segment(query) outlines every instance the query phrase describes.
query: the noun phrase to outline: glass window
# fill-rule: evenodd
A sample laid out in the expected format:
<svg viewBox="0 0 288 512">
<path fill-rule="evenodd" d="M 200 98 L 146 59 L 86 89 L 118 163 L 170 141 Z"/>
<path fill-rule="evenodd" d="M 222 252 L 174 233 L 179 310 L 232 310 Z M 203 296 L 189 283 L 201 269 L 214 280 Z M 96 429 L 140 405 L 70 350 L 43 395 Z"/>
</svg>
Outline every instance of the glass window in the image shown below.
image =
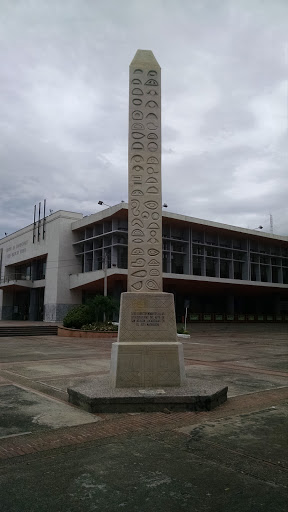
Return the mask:
<svg viewBox="0 0 288 512">
<path fill-rule="evenodd" d="M 234 279 L 242 279 L 242 277 L 243 263 L 237 262 L 238 261 L 234 262 Z"/>
<path fill-rule="evenodd" d="M 206 258 L 206 276 L 211 277 L 216 277 L 216 266 L 217 260 L 212 258 Z"/>
<path fill-rule="evenodd" d="M 230 276 L 229 272 L 230 264 L 228 261 L 224 260 L 220 260 L 220 277 L 223 278 L 229 278 Z"/>
<path fill-rule="evenodd" d="M 196 275 L 201 275 L 201 264 L 203 260 L 203 258 L 199 257 L 193 257 L 193 274 Z"/>
</svg>

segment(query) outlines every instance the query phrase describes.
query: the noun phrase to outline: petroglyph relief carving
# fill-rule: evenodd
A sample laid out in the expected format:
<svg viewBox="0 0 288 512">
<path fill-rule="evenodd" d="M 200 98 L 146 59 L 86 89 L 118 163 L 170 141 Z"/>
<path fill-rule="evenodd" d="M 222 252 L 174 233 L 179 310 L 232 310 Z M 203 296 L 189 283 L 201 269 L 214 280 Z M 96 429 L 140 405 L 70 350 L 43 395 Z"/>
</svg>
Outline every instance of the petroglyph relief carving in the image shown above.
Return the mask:
<svg viewBox="0 0 288 512">
<path fill-rule="evenodd" d="M 147 124 L 147 128 L 150 130 L 155 130 L 159 127 L 158 126 L 156 123 L 150 122 L 148 123 Z"/>
<path fill-rule="evenodd" d="M 143 284 L 143 282 L 141 281 L 139 281 L 135 283 L 133 285 L 132 283 L 132 288 L 133 288 L 138 291 L 139 290 L 142 288 Z"/>
<path fill-rule="evenodd" d="M 136 216 L 140 215 L 140 212 L 139 207 L 140 203 L 139 201 L 134 199 L 134 200 L 131 201 L 131 210 L 133 215 Z"/>
<path fill-rule="evenodd" d="M 142 100 L 138 98 L 134 98 L 132 101 L 133 104 L 137 106 L 143 105 L 142 104 Z"/>
<path fill-rule="evenodd" d="M 151 244 L 155 244 L 159 243 L 159 240 L 154 237 L 151 237 L 147 242 Z"/>
<path fill-rule="evenodd" d="M 136 238 L 131 241 L 134 243 L 138 243 L 136 244 L 140 243 L 143 243 L 144 240 L 140 238 Z"/>
<path fill-rule="evenodd" d="M 155 259 L 151 259 L 148 263 L 149 266 L 160 266 L 160 263 Z M 151 250 L 150 248 L 149 250 Z"/>
<path fill-rule="evenodd" d="M 154 133 L 149 133 L 147 137 L 149 139 L 154 139 L 154 140 L 158 139 L 158 136 Z"/>
<path fill-rule="evenodd" d="M 138 270 L 132 273 L 132 276 L 137 277 L 146 277 L 147 273 L 147 271 L 143 269 L 144 270 Z M 151 271 L 150 274 L 151 276 Z"/>
<path fill-rule="evenodd" d="M 150 248 L 149 250 L 148 248 L 148 253 L 150 256 L 154 256 L 158 255 L 160 251 L 156 249 L 152 248 Z"/>
<path fill-rule="evenodd" d="M 145 82 L 145 85 L 154 86 L 158 86 L 158 82 L 155 79 L 151 78 L 149 79 Z"/>
<path fill-rule="evenodd" d="M 131 253 L 131 255 L 140 255 L 144 254 L 144 250 L 141 248 L 134 248 Z M 136 220 L 135 218 L 134 220 Z"/>
<path fill-rule="evenodd" d="M 132 114 L 132 119 L 137 120 L 142 120 L 143 118 L 143 113 L 139 110 L 135 110 Z"/>
<path fill-rule="evenodd" d="M 155 194 L 159 193 L 159 189 L 155 186 L 151 186 L 147 188 L 147 193 L 151 194 Z"/>
<path fill-rule="evenodd" d="M 152 279 L 148 279 L 150 280 L 147 280 L 146 285 L 147 289 L 152 290 L 158 290 L 159 288 L 159 287 L 156 281 Z"/>
<path fill-rule="evenodd" d="M 134 72 L 134 74 L 142 74 L 143 72 L 143 70 L 138 68 L 139 69 L 135 69 Z"/>
<path fill-rule="evenodd" d="M 156 209 L 158 207 L 158 203 L 155 201 L 147 201 L 144 203 L 147 208 L 150 209 Z"/>
<path fill-rule="evenodd" d="M 159 164 L 159 160 L 156 158 L 158 157 L 152 156 L 147 159 L 147 163 L 155 164 Z"/>
<path fill-rule="evenodd" d="M 132 135 L 133 139 L 142 139 L 145 135 L 143 133 L 139 132 L 132 132 Z"/>
<path fill-rule="evenodd" d="M 154 142 L 150 142 L 148 145 L 148 150 L 152 152 L 157 151 L 158 147 L 158 146 L 159 145 Z"/>
<path fill-rule="evenodd" d="M 150 276 L 159 276 L 160 274 L 159 270 L 155 269 L 151 269 L 149 273 Z"/>
<path fill-rule="evenodd" d="M 152 229 L 150 232 L 150 235 L 153 237 L 155 237 L 156 233 L 156 231 Z"/>
<path fill-rule="evenodd" d="M 142 184 L 142 176 L 140 175 L 133 175 L 132 178 L 132 182 L 135 184 Z"/>
<path fill-rule="evenodd" d="M 131 224 L 133 226 L 137 225 L 141 227 L 144 227 L 144 224 L 142 220 L 138 218 L 134 218 L 136 219 L 132 219 Z M 141 253 L 136 253 L 139 254 Z M 137 250 L 139 250 L 138 248 Z"/>
<path fill-rule="evenodd" d="M 145 265 L 145 259 L 141 258 L 137 258 L 137 259 L 132 261 L 131 264 L 132 267 L 144 267 Z"/>
<path fill-rule="evenodd" d="M 154 113 L 150 113 L 146 115 L 146 119 L 153 120 L 153 121 L 158 120 L 158 118 L 156 114 Z"/>
<path fill-rule="evenodd" d="M 148 226 L 148 229 L 160 229 L 160 228 L 159 224 L 155 222 L 151 222 Z"/>
<path fill-rule="evenodd" d="M 135 123 L 132 125 L 132 129 L 137 130 L 144 130 L 145 128 L 143 124 L 141 123 Z M 148 124 L 152 124 L 154 123 L 150 123 Z M 151 127 L 150 129 L 152 129 Z"/>
<path fill-rule="evenodd" d="M 136 165 L 134 166 L 133 167 L 133 171 L 138 172 L 142 172 L 144 170 L 142 166 Z"/>
<path fill-rule="evenodd" d="M 157 71 L 153 70 L 151 70 L 148 72 L 148 76 L 154 77 L 157 76 Z"/>
<path fill-rule="evenodd" d="M 134 88 L 132 91 L 132 95 L 142 95 L 144 94 L 142 90 L 139 88 Z"/>
<path fill-rule="evenodd" d="M 134 190 L 133 190 L 131 194 L 133 196 L 142 196 L 144 195 L 142 191 L 138 189 Z"/>
<path fill-rule="evenodd" d="M 157 212 L 153 212 L 152 215 L 151 214 L 153 220 L 158 220 L 159 218 L 159 214 Z"/>
<path fill-rule="evenodd" d="M 150 215 L 149 212 L 145 211 L 143 211 L 141 215 L 143 219 L 145 219 L 149 218 Z"/>
<path fill-rule="evenodd" d="M 144 161 L 144 158 L 140 155 L 134 155 L 133 157 L 132 155 L 131 161 L 134 162 L 139 163 Z"/>
<path fill-rule="evenodd" d="M 144 145 L 143 144 L 139 142 L 136 142 L 132 144 L 132 148 L 133 150 L 137 149 L 138 150 L 142 150 L 144 149 Z"/>
<path fill-rule="evenodd" d="M 154 101 L 151 100 L 147 102 L 145 106 L 149 108 L 157 108 L 158 106 L 158 104 Z M 142 104 L 142 100 L 138 100 L 141 101 Z M 133 102 L 135 101 L 134 99 Z"/>
<path fill-rule="evenodd" d="M 159 172 L 158 169 L 156 169 L 152 167 L 148 167 L 147 170 L 148 174 L 154 174 Z"/>
<path fill-rule="evenodd" d="M 134 78 L 136 79 L 133 79 L 131 83 L 135 85 L 140 84 L 142 85 L 142 81 L 138 78 Z"/>
<path fill-rule="evenodd" d="M 142 230 L 140 229 L 134 229 L 131 233 L 132 236 L 144 236 L 144 234 Z M 156 235 L 156 232 L 155 233 Z"/>
<path fill-rule="evenodd" d="M 148 94 L 152 96 L 155 96 L 159 94 L 155 91 L 157 90 L 152 89 L 152 90 L 147 91 L 147 95 Z"/>
<path fill-rule="evenodd" d="M 156 177 L 150 176 L 146 181 L 146 183 L 158 183 L 158 181 Z"/>
</svg>

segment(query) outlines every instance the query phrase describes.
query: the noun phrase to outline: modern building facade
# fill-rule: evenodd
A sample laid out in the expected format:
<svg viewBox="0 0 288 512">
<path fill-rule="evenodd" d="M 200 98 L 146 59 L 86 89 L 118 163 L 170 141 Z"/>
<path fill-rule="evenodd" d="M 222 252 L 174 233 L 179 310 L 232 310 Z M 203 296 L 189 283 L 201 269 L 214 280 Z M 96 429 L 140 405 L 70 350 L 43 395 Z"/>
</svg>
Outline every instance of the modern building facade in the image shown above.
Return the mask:
<svg viewBox="0 0 288 512">
<path fill-rule="evenodd" d="M 127 256 L 128 208 L 126 203 L 122 203 L 85 217 L 81 214 L 62 211 L 51 214 L 46 219 L 26 227 L 0 240 L 0 317 L 4 320 L 15 319 L 28 320 L 61 321 L 70 308 L 85 301 L 91 294 L 107 292 L 117 298 L 127 288 Z M 187 306 L 189 320 L 222 321 L 288 321 L 288 237 L 280 236 L 203 220 L 163 211 L 163 291 L 174 293 L 177 317 L 180 321 Z"/>
</svg>

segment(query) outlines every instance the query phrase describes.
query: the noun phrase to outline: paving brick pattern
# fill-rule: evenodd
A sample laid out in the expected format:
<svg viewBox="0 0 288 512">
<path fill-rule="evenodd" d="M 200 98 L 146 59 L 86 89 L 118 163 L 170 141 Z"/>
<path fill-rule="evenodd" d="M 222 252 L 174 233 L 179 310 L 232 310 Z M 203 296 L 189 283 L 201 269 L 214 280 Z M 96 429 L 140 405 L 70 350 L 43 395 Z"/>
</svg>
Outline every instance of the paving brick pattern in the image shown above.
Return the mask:
<svg viewBox="0 0 288 512">
<path fill-rule="evenodd" d="M 51 431 L 0 439 L 0 459 L 7 459 L 63 447 L 86 443 L 91 441 L 126 435 L 136 432 L 140 432 L 149 434 L 176 430 L 181 427 L 199 424 L 209 421 L 248 413 L 270 408 L 288 401 L 288 387 L 241 396 L 233 397 L 220 407 L 212 411 L 197 413 L 193 412 L 169 413 L 147 413 L 135 414 L 99 415 L 102 421 L 88 425 L 73 427 Z"/>
</svg>

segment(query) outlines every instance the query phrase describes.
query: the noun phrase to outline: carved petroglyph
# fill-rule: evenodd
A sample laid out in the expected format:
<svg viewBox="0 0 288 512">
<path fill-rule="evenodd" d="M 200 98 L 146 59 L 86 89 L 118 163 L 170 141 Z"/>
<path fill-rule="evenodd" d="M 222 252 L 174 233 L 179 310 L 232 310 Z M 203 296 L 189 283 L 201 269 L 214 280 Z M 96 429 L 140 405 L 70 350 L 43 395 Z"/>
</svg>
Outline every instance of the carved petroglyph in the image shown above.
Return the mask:
<svg viewBox="0 0 288 512">
<path fill-rule="evenodd" d="M 134 74 L 142 74 L 143 72 L 143 70 L 139 68 L 138 68 L 134 70 Z"/>
<path fill-rule="evenodd" d="M 133 79 L 131 83 L 135 85 L 140 84 L 142 85 L 142 81 L 140 79 L 136 78 L 134 79 Z"/>
<path fill-rule="evenodd" d="M 142 90 L 139 88 L 134 88 L 132 91 L 132 95 L 142 95 L 144 94 Z"/>
<path fill-rule="evenodd" d="M 147 128 L 150 130 L 155 130 L 159 127 L 158 126 L 156 123 L 150 122 L 148 123 L 147 124 Z"/>
<path fill-rule="evenodd" d="M 153 220 L 158 220 L 160 216 L 159 213 L 155 212 L 153 212 L 151 216 Z"/>
<path fill-rule="evenodd" d="M 151 269 L 149 273 L 150 276 L 159 276 L 160 274 L 159 270 L 155 269 Z"/>
<path fill-rule="evenodd" d="M 152 156 L 147 159 L 147 164 L 159 164 L 159 160 L 156 158 L 158 157 Z"/>
<path fill-rule="evenodd" d="M 143 211 L 141 215 L 142 217 L 142 218 L 146 219 L 149 218 L 150 215 L 149 212 L 145 211 Z"/>
<path fill-rule="evenodd" d="M 158 118 L 156 114 L 154 113 L 150 113 L 146 115 L 146 119 L 153 120 L 153 121 L 158 120 Z"/>
<path fill-rule="evenodd" d="M 158 137 L 156 133 L 149 133 L 147 136 L 148 139 L 152 139 L 154 140 L 158 139 Z"/>
<path fill-rule="evenodd" d="M 138 243 L 136 244 L 141 243 L 142 243 L 145 241 L 141 238 L 134 238 L 136 239 L 132 239 L 133 244 L 134 243 Z"/>
<path fill-rule="evenodd" d="M 141 123 L 135 123 L 132 125 L 132 129 L 137 130 L 144 130 L 145 128 L 143 124 Z M 150 124 L 154 124 L 152 123 L 147 123 Z M 154 128 L 150 128 L 148 129 L 152 129 Z"/>
<path fill-rule="evenodd" d="M 144 149 L 144 145 L 140 142 L 134 142 L 132 145 L 132 149 L 135 150 L 142 150 Z"/>
<path fill-rule="evenodd" d="M 132 138 L 135 139 L 142 139 L 145 135 L 143 133 L 139 132 L 132 132 Z"/>
<path fill-rule="evenodd" d="M 153 77 L 157 76 L 157 71 L 153 70 L 151 70 L 148 72 L 148 76 L 152 76 Z"/>
<path fill-rule="evenodd" d="M 134 229 L 131 233 L 132 236 L 145 236 L 142 230 L 140 229 Z"/>
<path fill-rule="evenodd" d="M 134 111 L 133 111 L 132 115 L 132 119 L 135 120 L 142 120 L 143 118 L 143 114 L 140 110 L 136 110 Z"/>
<path fill-rule="evenodd" d="M 142 220 L 138 218 L 134 218 L 133 220 L 132 218 L 131 225 L 133 226 L 138 225 L 136 226 L 144 227 L 144 224 Z M 138 248 L 137 250 L 139 250 Z"/>
<path fill-rule="evenodd" d="M 131 196 L 142 196 L 144 195 L 143 191 L 139 190 L 141 189 L 135 189 L 137 190 L 133 190 L 131 194 Z"/>
<path fill-rule="evenodd" d="M 141 215 L 140 214 L 139 206 L 140 204 L 139 200 L 132 200 L 131 203 L 131 210 L 133 214 L 133 215 L 137 216 Z"/>
<path fill-rule="evenodd" d="M 148 263 L 149 266 L 160 266 L 159 260 L 158 262 L 156 259 L 151 259 Z M 150 251 L 152 250 L 150 249 L 149 249 Z"/>
<path fill-rule="evenodd" d="M 148 226 L 148 229 L 160 229 L 160 228 L 159 224 L 155 222 L 151 222 Z"/>
<path fill-rule="evenodd" d="M 160 243 L 160 241 L 154 237 L 152 237 L 146 241 L 150 244 L 156 244 Z"/>
<path fill-rule="evenodd" d="M 149 250 L 148 248 L 148 254 L 151 256 L 155 256 L 159 254 L 160 252 L 160 251 L 154 248 L 150 248 Z"/>
<path fill-rule="evenodd" d="M 142 176 L 140 175 L 133 175 L 132 178 L 132 182 L 135 184 L 140 184 L 141 186 L 142 182 Z"/>
<path fill-rule="evenodd" d="M 157 178 L 150 176 L 146 181 L 146 183 L 158 183 L 158 182 Z"/>
<path fill-rule="evenodd" d="M 146 287 L 150 290 L 159 290 L 159 286 L 155 280 L 151 279 L 148 279 L 146 283 Z"/>
<path fill-rule="evenodd" d="M 147 273 L 147 271 L 145 270 L 139 270 L 132 273 L 133 278 L 134 277 L 139 277 L 137 278 L 141 277 L 144 278 L 142 277 L 146 277 Z M 151 276 L 151 271 L 150 274 Z"/>
<path fill-rule="evenodd" d="M 140 255 L 144 254 L 144 250 L 141 248 L 137 248 L 139 247 L 135 248 L 131 251 L 131 255 Z M 136 220 L 135 218 L 134 220 Z"/>
<path fill-rule="evenodd" d="M 155 91 L 157 90 L 152 89 L 152 90 L 147 91 L 147 95 L 148 94 L 152 96 L 156 96 L 159 94 Z"/>
<path fill-rule="evenodd" d="M 133 267 L 144 267 L 145 265 L 145 259 L 141 258 L 137 258 L 136 260 L 132 260 L 131 265 Z"/>
<path fill-rule="evenodd" d="M 142 166 L 136 165 L 132 167 L 133 171 L 138 172 L 142 172 L 144 170 Z"/>
<path fill-rule="evenodd" d="M 148 167 L 147 170 L 148 174 L 155 174 L 155 173 L 157 174 L 159 172 L 158 169 L 156 169 L 152 167 Z"/>
<path fill-rule="evenodd" d="M 141 290 L 142 286 L 143 288 L 143 281 L 139 281 L 137 282 L 133 284 L 132 283 L 132 288 L 133 288 L 138 291 Z"/>
<path fill-rule="evenodd" d="M 145 82 L 145 85 L 154 86 L 158 86 L 158 82 L 154 79 L 151 78 L 149 79 Z"/>
<path fill-rule="evenodd" d="M 139 163 L 144 161 L 144 160 L 143 156 L 139 155 L 133 155 L 131 159 L 131 162 L 134 162 Z"/>
<path fill-rule="evenodd" d="M 155 186 L 152 186 L 148 187 L 146 192 L 150 194 L 157 194 L 159 193 L 159 189 Z"/>
<path fill-rule="evenodd" d="M 132 101 L 132 102 L 135 106 L 139 106 L 142 105 L 142 100 L 139 98 L 134 98 Z"/>
<path fill-rule="evenodd" d="M 145 106 L 147 109 L 147 107 L 150 108 L 157 108 L 158 106 L 157 102 L 156 102 L 152 100 L 151 100 L 147 102 Z M 142 100 L 138 100 L 141 101 L 142 104 Z M 135 101 L 134 99 L 133 102 Z"/>
<path fill-rule="evenodd" d="M 158 207 L 158 203 L 155 201 L 147 201 L 144 203 L 147 208 L 150 209 L 156 209 Z"/>
<path fill-rule="evenodd" d="M 158 144 L 153 142 L 150 142 L 147 147 L 149 151 L 153 152 L 158 150 Z"/>
</svg>

